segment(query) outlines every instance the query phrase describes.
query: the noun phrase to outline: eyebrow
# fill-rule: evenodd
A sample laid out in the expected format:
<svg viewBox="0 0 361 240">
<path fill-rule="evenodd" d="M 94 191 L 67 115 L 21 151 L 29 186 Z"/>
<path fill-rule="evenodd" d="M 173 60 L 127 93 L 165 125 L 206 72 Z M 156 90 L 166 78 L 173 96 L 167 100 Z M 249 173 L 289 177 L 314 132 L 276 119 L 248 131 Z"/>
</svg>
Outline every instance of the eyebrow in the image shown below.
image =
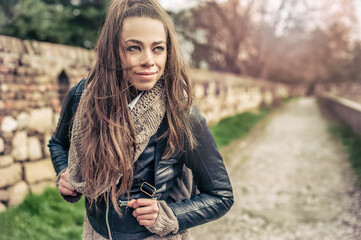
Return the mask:
<svg viewBox="0 0 361 240">
<path fill-rule="evenodd" d="M 130 39 L 126 41 L 123 43 L 133 42 L 140 45 L 143 45 L 143 42 L 140 41 L 135 39 Z M 152 45 L 158 45 L 164 43 L 165 45 L 165 41 L 161 40 L 162 41 L 157 41 L 152 43 Z"/>
</svg>

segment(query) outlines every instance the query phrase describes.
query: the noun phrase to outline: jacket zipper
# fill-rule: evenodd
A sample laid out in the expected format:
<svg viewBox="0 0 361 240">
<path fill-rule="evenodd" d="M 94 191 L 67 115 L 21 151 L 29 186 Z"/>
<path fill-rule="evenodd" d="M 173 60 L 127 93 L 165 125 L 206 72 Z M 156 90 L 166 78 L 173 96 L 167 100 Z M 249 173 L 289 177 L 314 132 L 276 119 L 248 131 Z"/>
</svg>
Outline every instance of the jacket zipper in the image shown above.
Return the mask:
<svg viewBox="0 0 361 240">
<path fill-rule="evenodd" d="M 109 192 L 107 192 L 106 203 L 106 224 L 109 237 L 110 240 L 112 240 L 112 239 L 109 223 L 109 218 L 108 220 L 109 216 Z"/>
</svg>

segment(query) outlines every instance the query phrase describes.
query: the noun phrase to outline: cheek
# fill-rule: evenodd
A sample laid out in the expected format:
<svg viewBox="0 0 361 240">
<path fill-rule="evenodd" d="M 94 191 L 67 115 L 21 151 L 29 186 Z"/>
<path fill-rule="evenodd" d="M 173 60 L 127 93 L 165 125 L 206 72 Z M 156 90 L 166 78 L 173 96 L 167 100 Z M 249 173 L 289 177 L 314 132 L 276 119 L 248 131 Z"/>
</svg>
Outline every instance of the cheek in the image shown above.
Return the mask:
<svg viewBox="0 0 361 240">
<path fill-rule="evenodd" d="M 162 69 L 164 69 L 166 64 L 167 59 L 167 55 L 163 55 L 165 56 L 161 56 L 159 60 L 159 67 L 160 65 Z"/>
<path fill-rule="evenodd" d="M 123 67 L 127 69 L 128 71 L 133 65 L 134 67 L 134 59 L 130 56 L 126 56 L 123 60 Z"/>
<path fill-rule="evenodd" d="M 137 56 L 135 56 L 126 52 L 124 52 L 120 54 L 120 58 L 122 63 L 122 66 L 123 70 L 129 70 L 135 66 L 136 66 L 139 60 L 138 58 L 137 60 Z"/>
</svg>

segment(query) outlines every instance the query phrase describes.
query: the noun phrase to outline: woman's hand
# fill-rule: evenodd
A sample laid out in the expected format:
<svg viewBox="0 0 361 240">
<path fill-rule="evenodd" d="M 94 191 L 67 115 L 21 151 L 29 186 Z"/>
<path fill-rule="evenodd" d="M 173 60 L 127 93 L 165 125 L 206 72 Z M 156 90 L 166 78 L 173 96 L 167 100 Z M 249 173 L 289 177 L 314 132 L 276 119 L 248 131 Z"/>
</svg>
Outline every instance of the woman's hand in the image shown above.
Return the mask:
<svg viewBox="0 0 361 240">
<path fill-rule="evenodd" d="M 153 199 L 133 199 L 128 202 L 127 206 L 135 209 L 133 212 L 133 216 L 136 218 L 140 225 L 146 226 L 150 226 L 154 224 L 158 216 L 159 210 L 157 200 Z"/>
<path fill-rule="evenodd" d="M 77 196 L 77 194 L 76 190 L 72 187 L 68 181 L 69 173 L 68 168 L 66 171 L 61 174 L 60 179 L 58 183 L 58 188 L 61 194 L 65 196 L 69 196 L 67 195 L 73 196 Z"/>
</svg>

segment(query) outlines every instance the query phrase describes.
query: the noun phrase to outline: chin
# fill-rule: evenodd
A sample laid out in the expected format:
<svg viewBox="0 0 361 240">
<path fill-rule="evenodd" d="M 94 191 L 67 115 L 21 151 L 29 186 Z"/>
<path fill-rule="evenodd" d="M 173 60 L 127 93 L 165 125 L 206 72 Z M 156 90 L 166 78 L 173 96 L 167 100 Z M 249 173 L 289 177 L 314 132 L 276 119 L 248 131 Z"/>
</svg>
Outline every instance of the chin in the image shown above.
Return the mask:
<svg viewBox="0 0 361 240">
<path fill-rule="evenodd" d="M 132 85 L 138 90 L 141 91 L 148 91 L 154 87 L 156 83 L 157 82 L 153 82 L 149 83 L 140 83 Z"/>
</svg>

